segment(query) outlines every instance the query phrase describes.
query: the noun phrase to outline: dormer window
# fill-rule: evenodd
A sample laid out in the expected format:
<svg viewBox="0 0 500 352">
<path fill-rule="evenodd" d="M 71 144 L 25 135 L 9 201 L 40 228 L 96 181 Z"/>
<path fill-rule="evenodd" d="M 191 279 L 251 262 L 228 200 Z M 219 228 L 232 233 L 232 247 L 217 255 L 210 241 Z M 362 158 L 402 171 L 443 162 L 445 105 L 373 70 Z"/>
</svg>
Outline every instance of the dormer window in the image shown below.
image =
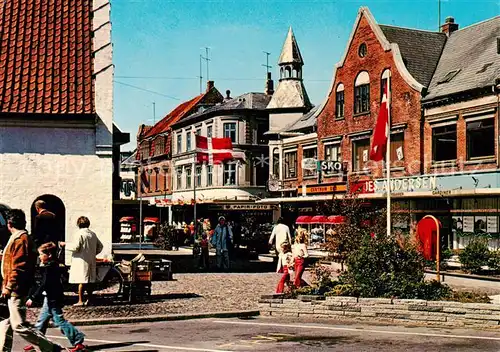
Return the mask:
<svg viewBox="0 0 500 352">
<path fill-rule="evenodd" d="M 438 84 L 442 84 L 450 82 L 460 71 L 460 69 L 456 70 L 454 70 L 447 73 L 441 80 L 436 83 Z"/>
</svg>

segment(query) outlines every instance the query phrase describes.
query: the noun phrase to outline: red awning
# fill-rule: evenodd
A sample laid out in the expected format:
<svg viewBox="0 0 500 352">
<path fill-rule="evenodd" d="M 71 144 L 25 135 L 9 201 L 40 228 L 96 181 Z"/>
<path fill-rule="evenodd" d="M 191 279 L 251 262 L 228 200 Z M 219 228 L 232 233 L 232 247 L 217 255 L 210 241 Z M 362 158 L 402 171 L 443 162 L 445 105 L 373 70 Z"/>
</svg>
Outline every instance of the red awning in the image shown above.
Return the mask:
<svg viewBox="0 0 500 352">
<path fill-rule="evenodd" d="M 131 216 L 124 216 L 126 217 L 122 217 L 119 221 L 120 222 L 135 222 L 135 218 Z"/>
<path fill-rule="evenodd" d="M 328 217 L 323 215 L 318 215 L 313 217 L 312 218 L 310 222 L 310 223 L 315 224 L 322 224 L 327 223 L 328 219 Z"/>
<path fill-rule="evenodd" d="M 334 215 L 333 216 L 329 216 L 327 219 L 327 223 L 330 224 L 340 224 L 345 223 L 346 218 L 344 216 Z"/>
<path fill-rule="evenodd" d="M 144 218 L 143 222 L 146 222 L 159 223 L 159 219 L 155 217 L 147 217 L 145 218 Z"/>
<path fill-rule="evenodd" d="M 296 224 L 309 224 L 311 219 L 313 218 L 310 216 L 299 216 L 296 220 Z"/>
</svg>

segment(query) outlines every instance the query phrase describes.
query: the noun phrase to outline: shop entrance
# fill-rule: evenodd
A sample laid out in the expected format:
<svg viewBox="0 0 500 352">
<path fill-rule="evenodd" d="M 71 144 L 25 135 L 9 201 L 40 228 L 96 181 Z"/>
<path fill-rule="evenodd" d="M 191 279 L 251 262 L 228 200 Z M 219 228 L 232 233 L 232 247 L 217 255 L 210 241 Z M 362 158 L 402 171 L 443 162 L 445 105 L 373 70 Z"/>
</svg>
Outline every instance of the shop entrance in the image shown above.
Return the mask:
<svg viewBox="0 0 500 352">
<path fill-rule="evenodd" d="M 35 199 L 32 204 L 31 209 L 31 233 L 35 232 L 34 231 L 35 217 L 38 215 L 35 208 L 35 202 L 39 200 L 45 201 L 47 210 L 55 214 L 56 217 L 58 238 L 59 241 L 65 241 L 66 219 L 66 211 L 65 206 L 61 199 L 54 195 L 42 195 Z M 75 231 L 76 229 L 76 223 L 75 225 Z"/>
</svg>

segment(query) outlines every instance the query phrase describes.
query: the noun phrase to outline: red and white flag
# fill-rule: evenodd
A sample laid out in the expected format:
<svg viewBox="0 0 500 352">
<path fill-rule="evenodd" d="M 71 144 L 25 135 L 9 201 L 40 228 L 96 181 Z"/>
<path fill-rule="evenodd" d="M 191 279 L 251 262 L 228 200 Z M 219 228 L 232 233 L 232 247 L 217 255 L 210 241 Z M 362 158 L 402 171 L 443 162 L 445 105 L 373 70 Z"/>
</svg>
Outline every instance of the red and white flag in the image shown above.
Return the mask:
<svg viewBox="0 0 500 352">
<path fill-rule="evenodd" d="M 244 159 L 244 153 L 240 152 L 235 152 L 233 149 L 231 138 L 210 138 L 198 135 L 196 135 L 196 162 L 201 163 L 205 162 L 211 164 L 221 164 L 221 163 L 237 159 Z"/>
<path fill-rule="evenodd" d="M 383 160 L 386 154 L 388 137 L 389 131 L 389 106 L 387 86 L 389 84 L 385 84 L 384 91 L 379 113 L 375 128 L 371 145 L 370 150 L 370 159 L 374 161 L 379 161 Z"/>
</svg>

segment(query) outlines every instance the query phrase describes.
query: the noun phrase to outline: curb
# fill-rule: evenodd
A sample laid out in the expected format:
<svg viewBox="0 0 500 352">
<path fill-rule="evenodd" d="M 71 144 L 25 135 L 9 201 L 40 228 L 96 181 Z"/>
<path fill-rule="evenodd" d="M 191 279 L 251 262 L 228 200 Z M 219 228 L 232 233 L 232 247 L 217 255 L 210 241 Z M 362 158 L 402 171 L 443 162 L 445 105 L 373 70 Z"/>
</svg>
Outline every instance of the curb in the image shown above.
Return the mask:
<svg viewBox="0 0 500 352">
<path fill-rule="evenodd" d="M 454 277 L 472 280 L 483 281 L 496 282 L 500 282 L 500 278 L 487 276 L 469 274 L 455 273 L 448 272 L 444 271 L 440 271 L 440 275 L 444 277 L 448 276 L 450 277 Z M 437 274 L 437 272 L 432 270 L 425 270 L 425 273 L 430 274 Z"/>
<path fill-rule="evenodd" d="M 160 315 L 125 317 L 107 318 L 91 319 L 71 320 L 71 323 L 76 326 L 87 326 L 104 325 L 127 324 L 150 322 L 177 321 L 180 320 L 203 319 L 210 318 L 247 318 L 260 315 L 260 310 L 245 310 L 243 311 L 211 312 L 207 313 L 179 314 Z"/>
</svg>

